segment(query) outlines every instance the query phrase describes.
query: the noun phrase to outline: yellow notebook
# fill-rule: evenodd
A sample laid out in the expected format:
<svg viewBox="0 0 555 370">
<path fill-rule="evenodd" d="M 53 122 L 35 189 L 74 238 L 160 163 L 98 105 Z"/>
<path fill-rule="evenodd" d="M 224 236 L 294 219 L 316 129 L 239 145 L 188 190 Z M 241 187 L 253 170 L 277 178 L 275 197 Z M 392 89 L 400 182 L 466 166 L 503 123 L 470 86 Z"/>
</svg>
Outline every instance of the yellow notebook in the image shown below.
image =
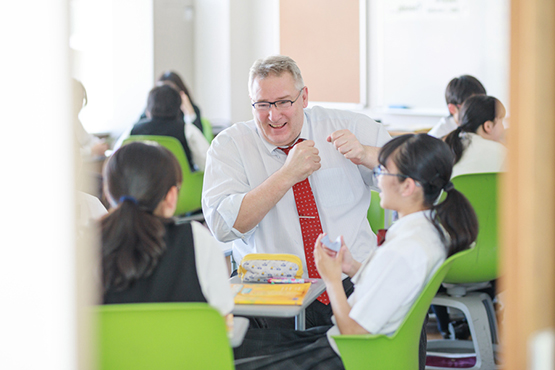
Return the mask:
<svg viewBox="0 0 555 370">
<path fill-rule="evenodd" d="M 234 299 L 235 304 L 262 304 L 285 305 L 302 305 L 305 296 L 311 285 L 310 283 L 298 284 L 264 284 L 232 284 L 232 290 L 237 293 Z"/>
</svg>

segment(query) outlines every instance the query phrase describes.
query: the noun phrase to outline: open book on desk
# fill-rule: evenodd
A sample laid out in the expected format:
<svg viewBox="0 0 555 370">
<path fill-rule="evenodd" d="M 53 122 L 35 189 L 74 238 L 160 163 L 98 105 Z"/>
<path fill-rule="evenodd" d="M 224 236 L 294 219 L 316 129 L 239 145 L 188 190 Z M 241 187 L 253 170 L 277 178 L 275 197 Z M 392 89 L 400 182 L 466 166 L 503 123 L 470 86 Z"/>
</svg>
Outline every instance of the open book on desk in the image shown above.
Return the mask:
<svg viewBox="0 0 555 370">
<path fill-rule="evenodd" d="M 308 291 L 311 285 L 310 283 L 298 284 L 269 284 L 259 283 L 257 284 L 231 284 L 233 292 L 236 293 L 234 300 L 235 304 L 243 304 L 280 305 L 302 305 L 304 298 Z"/>
</svg>

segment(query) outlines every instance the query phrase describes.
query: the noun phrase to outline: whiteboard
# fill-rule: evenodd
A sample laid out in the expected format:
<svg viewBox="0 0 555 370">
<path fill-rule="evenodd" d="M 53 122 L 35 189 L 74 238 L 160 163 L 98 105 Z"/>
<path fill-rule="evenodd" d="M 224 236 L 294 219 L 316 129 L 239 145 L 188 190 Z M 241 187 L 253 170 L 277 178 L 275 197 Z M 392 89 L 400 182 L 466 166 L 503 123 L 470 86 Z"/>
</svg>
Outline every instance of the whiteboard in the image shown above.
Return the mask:
<svg viewBox="0 0 555 370">
<path fill-rule="evenodd" d="M 465 74 L 473 75 L 481 81 L 489 95 L 497 96 L 506 106 L 508 102 L 509 56 L 509 0 L 370 0 L 371 4 L 369 12 L 371 41 L 370 61 L 374 58 L 374 69 L 370 74 L 370 84 L 374 86 L 370 106 L 388 108 L 396 105 L 416 110 L 439 111 L 447 111 L 444 96 L 445 87 L 452 78 Z"/>
</svg>

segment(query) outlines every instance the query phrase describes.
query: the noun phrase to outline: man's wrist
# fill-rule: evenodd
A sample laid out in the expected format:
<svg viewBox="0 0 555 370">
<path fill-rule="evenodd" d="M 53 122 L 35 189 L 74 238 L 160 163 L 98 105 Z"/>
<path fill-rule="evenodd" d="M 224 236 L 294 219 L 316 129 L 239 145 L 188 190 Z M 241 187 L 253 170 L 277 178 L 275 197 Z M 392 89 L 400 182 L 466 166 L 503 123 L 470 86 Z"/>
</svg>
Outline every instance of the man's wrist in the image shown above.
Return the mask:
<svg viewBox="0 0 555 370">
<path fill-rule="evenodd" d="M 363 145 L 364 149 L 364 155 L 362 160 L 362 164 L 366 167 L 370 169 L 372 169 L 378 165 L 378 160 L 379 148 L 377 147 Z"/>
</svg>

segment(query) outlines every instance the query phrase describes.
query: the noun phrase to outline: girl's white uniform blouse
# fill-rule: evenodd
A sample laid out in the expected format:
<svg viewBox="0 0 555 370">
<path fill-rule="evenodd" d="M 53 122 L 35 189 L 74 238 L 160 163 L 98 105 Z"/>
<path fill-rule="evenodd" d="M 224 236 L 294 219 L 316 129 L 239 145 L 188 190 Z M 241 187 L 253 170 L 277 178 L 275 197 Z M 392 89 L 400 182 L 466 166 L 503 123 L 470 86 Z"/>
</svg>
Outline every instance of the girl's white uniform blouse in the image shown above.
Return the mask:
<svg viewBox="0 0 555 370">
<path fill-rule="evenodd" d="M 349 316 L 370 333 L 392 335 L 400 325 L 415 301 L 433 274 L 446 259 L 446 248 L 441 240 L 439 233 L 429 220 L 430 211 L 423 211 L 408 215 L 398 220 L 387 232 L 385 243 L 364 261 L 352 280 L 355 285 L 354 291 L 348 300 L 352 308 Z M 328 336 L 331 346 L 339 353 L 331 335 L 340 334 L 338 326 L 334 325 L 328 332 Z"/>
<path fill-rule="evenodd" d="M 505 162 L 507 155 L 507 148 L 501 143 L 483 138 L 480 135 L 472 133 L 465 133 L 462 139 L 464 150 L 461 159 L 454 166 L 452 176 L 453 177 L 465 174 L 493 172 L 501 172 L 505 171 Z"/>
</svg>

